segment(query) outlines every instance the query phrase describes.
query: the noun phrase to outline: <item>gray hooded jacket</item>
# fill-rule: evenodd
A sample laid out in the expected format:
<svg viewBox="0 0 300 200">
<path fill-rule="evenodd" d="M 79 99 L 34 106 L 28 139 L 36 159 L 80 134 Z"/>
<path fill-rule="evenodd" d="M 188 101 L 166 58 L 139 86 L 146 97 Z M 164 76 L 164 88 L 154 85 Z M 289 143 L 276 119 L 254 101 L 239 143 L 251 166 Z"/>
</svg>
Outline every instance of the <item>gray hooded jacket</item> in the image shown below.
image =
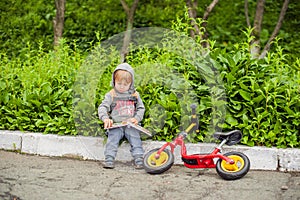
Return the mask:
<svg viewBox="0 0 300 200">
<path fill-rule="evenodd" d="M 144 105 L 139 95 L 137 95 L 137 99 L 136 103 L 131 100 L 132 94 L 139 94 L 135 91 L 134 82 L 134 71 L 131 66 L 127 63 L 123 63 L 118 65 L 114 71 L 112 75 L 112 80 L 111 84 L 113 88 L 115 86 L 114 73 L 118 70 L 123 70 L 127 71 L 131 74 L 132 78 L 132 82 L 129 90 L 125 93 L 120 93 L 116 90 L 113 91 L 114 95 L 110 92 L 106 93 L 104 99 L 98 108 L 99 119 L 103 121 L 108 118 L 111 118 L 115 122 L 121 122 L 125 121 L 130 118 L 134 118 L 138 120 L 139 123 L 142 120 L 144 115 L 145 109 Z M 123 100 L 117 100 L 121 98 Z M 116 104 L 113 107 L 112 104 Z"/>
</svg>

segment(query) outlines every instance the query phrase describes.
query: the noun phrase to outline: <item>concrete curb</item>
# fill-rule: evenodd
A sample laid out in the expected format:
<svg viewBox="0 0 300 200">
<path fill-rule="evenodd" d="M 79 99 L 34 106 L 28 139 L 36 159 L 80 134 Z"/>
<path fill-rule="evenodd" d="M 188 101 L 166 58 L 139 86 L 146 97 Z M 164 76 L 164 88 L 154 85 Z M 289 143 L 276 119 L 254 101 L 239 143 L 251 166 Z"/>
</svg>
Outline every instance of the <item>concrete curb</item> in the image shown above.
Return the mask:
<svg viewBox="0 0 300 200">
<path fill-rule="evenodd" d="M 33 133 L 25 133 L 18 131 L 0 131 L 0 149 L 17 151 L 24 153 L 48 156 L 70 157 L 102 161 L 104 157 L 103 153 L 104 149 L 104 139 L 100 137 L 72 136 L 61 136 L 49 134 Z M 261 147 L 251 147 L 240 145 L 236 145 L 234 146 L 224 146 L 223 150 L 224 152 L 235 151 L 239 151 L 244 153 L 249 157 L 251 164 L 251 169 L 260 170 L 298 171 L 300 171 L 300 149 L 289 148 L 284 149 Z M 188 143 L 186 145 L 188 154 L 211 152 L 216 145 L 211 143 L 204 143 L 194 144 Z M 124 161 L 130 161 L 132 158 L 129 152 L 130 147 L 128 143 L 123 143 L 118 150 L 117 160 Z M 146 152 L 154 148 L 161 147 L 164 142 L 150 141 L 144 141 L 143 146 Z M 182 164 L 180 153 L 180 148 L 175 148 L 175 164 Z"/>
</svg>

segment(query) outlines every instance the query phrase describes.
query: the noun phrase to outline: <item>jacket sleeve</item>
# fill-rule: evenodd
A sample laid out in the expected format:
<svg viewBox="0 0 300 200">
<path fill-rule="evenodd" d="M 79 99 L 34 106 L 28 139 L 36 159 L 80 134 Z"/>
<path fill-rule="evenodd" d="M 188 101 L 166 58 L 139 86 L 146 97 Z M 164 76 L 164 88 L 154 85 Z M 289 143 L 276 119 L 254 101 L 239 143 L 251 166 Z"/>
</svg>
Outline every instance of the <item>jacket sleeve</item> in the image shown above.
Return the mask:
<svg viewBox="0 0 300 200">
<path fill-rule="evenodd" d="M 105 119 L 109 118 L 109 114 L 111 111 L 112 97 L 110 93 L 106 93 L 106 94 L 103 101 L 102 102 L 98 108 L 98 113 L 99 119 L 103 121 Z"/>
<path fill-rule="evenodd" d="M 143 103 L 142 100 L 139 95 L 138 95 L 136 107 L 136 111 L 134 117 L 134 118 L 138 120 L 138 122 L 142 121 L 144 116 L 145 108 Z"/>
</svg>

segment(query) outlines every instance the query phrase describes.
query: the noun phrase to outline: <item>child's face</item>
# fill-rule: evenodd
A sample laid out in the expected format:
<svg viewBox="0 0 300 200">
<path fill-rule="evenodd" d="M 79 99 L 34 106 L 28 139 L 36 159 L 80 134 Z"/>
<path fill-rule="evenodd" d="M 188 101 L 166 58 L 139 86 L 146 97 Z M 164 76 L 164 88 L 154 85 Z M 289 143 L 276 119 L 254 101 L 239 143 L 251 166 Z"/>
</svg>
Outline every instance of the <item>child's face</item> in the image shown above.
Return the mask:
<svg viewBox="0 0 300 200">
<path fill-rule="evenodd" d="M 115 80 L 115 88 L 118 92 L 123 93 L 129 90 L 131 83 L 132 82 L 128 83 L 124 80 Z"/>
</svg>

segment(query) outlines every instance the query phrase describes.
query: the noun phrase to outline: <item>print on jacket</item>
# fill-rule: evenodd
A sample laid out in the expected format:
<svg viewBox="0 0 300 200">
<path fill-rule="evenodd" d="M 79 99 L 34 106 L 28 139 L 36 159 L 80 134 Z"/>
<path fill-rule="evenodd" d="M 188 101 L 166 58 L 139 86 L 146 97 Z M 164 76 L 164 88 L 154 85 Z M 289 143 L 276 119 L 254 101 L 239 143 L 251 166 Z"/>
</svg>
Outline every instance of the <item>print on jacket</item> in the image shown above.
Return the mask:
<svg viewBox="0 0 300 200">
<path fill-rule="evenodd" d="M 117 100 L 116 103 L 116 105 L 113 110 L 112 113 L 114 115 L 120 116 L 121 118 L 124 117 L 129 118 L 134 116 L 135 110 L 135 102 L 131 100 Z"/>
</svg>

